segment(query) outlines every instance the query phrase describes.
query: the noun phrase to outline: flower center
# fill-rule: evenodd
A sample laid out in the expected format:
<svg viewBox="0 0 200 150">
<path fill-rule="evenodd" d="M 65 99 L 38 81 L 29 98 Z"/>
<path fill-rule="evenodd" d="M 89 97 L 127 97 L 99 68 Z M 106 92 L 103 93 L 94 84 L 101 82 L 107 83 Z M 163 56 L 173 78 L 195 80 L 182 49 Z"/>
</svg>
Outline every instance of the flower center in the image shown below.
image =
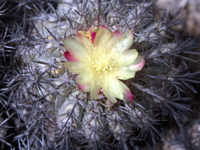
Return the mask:
<svg viewBox="0 0 200 150">
<path fill-rule="evenodd" d="M 114 64 L 114 59 L 111 57 L 107 57 L 104 55 L 102 56 L 97 57 L 99 58 L 94 57 L 96 58 L 93 57 L 92 59 L 89 59 L 90 67 L 90 69 L 91 67 L 93 71 L 98 73 L 99 74 L 107 74 L 108 72 L 109 71 L 113 69 L 113 64 L 114 66 L 113 62 Z"/>
<path fill-rule="evenodd" d="M 112 70 L 112 67 L 109 63 L 107 59 L 105 59 L 105 56 L 101 56 L 100 58 L 96 59 L 94 59 L 93 64 L 94 67 L 99 73 L 102 72 L 106 73 L 107 68 L 109 71 L 109 69 Z"/>
</svg>

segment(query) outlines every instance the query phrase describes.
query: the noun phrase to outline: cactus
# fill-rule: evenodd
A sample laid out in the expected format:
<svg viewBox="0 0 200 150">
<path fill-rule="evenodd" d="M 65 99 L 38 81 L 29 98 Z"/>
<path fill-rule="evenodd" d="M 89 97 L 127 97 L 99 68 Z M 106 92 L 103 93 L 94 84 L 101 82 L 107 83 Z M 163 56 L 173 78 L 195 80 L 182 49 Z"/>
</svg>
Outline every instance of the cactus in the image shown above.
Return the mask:
<svg viewBox="0 0 200 150">
<path fill-rule="evenodd" d="M 2 98 L 1 103 L 0 129 L 9 125 L 14 129 L 7 129 L 0 133 L 1 144 L 7 147 L 22 149 L 146 149 L 144 148 L 155 149 L 160 147 L 161 140 L 165 138 L 163 132 L 166 133 L 163 129 L 167 124 L 174 123 L 180 128 L 183 126 L 185 119 L 191 110 L 189 105 L 189 98 L 186 97 L 185 93 L 188 89 L 197 94 L 197 90 L 191 84 L 200 82 L 196 76 L 200 72 L 190 72 L 189 69 L 188 61 L 194 62 L 195 61 L 186 55 L 191 54 L 200 54 L 193 51 L 196 46 L 196 40 L 186 36 L 173 30 L 173 26 L 177 25 L 181 22 L 175 19 L 175 15 L 163 13 L 163 16 L 155 17 L 159 9 L 155 6 L 153 1 L 136 1 L 92 0 L 83 1 L 73 0 L 63 0 L 58 2 L 56 1 L 34 1 L 30 2 L 24 1 L 16 2 L 19 4 L 6 12 L 12 16 L 15 13 L 21 17 L 14 19 L 15 25 L 9 24 L 5 42 L 8 46 L 2 52 L 7 56 L 1 55 L 5 60 L 1 61 L 4 79 L 2 81 L 1 96 Z M 85 32 L 90 28 L 95 26 L 99 27 L 105 26 L 112 32 L 117 31 L 124 33 L 128 30 L 133 33 L 133 43 L 129 49 L 136 49 L 138 53 L 145 61 L 144 67 L 137 72 L 134 78 L 129 78 L 123 82 L 130 90 L 134 100 L 128 101 L 123 97 L 111 102 L 105 93 L 100 94 L 97 98 L 91 97 L 90 93 L 79 90 L 75 80 L 77 75 L 63 64 L 70 61 L 65 59 L 66 45 L 64 41 L 67 39 L 74 39 L 78 31 Z M 5 135 L 11 136 L 7 139 Z M 1 6 L 7 4 L 6 1 Z M 9 60 L 8 64 L 5 63 Z"/>
</svg>

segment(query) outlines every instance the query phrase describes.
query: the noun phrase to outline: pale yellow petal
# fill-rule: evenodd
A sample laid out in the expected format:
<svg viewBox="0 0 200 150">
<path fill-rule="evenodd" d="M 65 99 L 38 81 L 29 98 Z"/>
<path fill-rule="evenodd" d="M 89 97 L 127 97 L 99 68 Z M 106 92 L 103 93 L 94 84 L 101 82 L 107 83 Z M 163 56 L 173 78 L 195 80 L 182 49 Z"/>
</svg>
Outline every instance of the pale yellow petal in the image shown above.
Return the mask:
<svg viewBox="0 0 200 150">
<path fill-rule="evenodd" d="M 115 78 L 110 78 L 109 83 L 109 90 L 110 94 L 114 96 L 115 97 L 119 98 L 119 99 L 123 100 L 123 88 L 120 83 L 120 81 Z"/>
<path fill-rule="evenodd" d="M 84 45 L 81 43 L 73 39 L 65 39 L 64 42 L 63 41 L 65 47 L 67 51 L 69 51 L 71 55 L 75 56 L 78 60 L 82 61 L 86 61 L 88 56 L 88 52 Z"/>
<path fill-rule="evenodd" d="M 134 49 L 127 51 L 119 55 L 118 56 L 116 59 L 115 67 L 116 65 L 117 67 L 120 66 L 124 66 L 132 64 L 136 59 L 138 56 L 138 52 Z"/>
<path fill-rule="evenodd" d="M 82 31 L 78 31 L 76 36 L 74 38 L 75 40 L 81 43 L 83 43 L 82 38 L 86 36 L 83 35 L 84 32 L 86 35 L 85 30 L 83 33 Z"/>
<path fill-rule="evenodd" d="M 100 92 L 100 88 L 101 88 L 99 83 L 97 82 L 99 81 L 94 81 L 90 83 L 91 95 L 92 98 L 97 99 L 98 96 Z"/>
<path fill-rule="evenodd" d="M 133 34 L 131 30 L 129 30 L 125 32 L 124 33 L 120 39 L 118 40 L 113 48 L 114 51 L 120 53 L 121 53 L 127 50 L 132 46 L 133 42 Z"/>
<path fill-rule="evenodd" d="M 138 71 L 140 71 L 143 67 L 145 63 L 144 59 L 140 56 L 138 56 L 132 64 L 126 66 L 118 67 L 114 68 L 112 72 L 112 74 L 116 76 L 116 78 L 123 80 L 127 80 L 128 79 L 133 78 L 135 77 L 135 73 Z"/>
<path fill-rule="evenodd" d="M 118 102 L 117 101 L 115 97 L 113 96 L 108 92 L 107 91 L 107 90 L 104 91 L 103 89 L 103 93 L 108 99 L 109 100 L 114 103 Z"/>
<path fill-rule="evenodd" d="M 77 34 L 75 37 L 75 39 L 82 43 L 84 45 L 88 52 L 91 52 L 89 51 L 93 49 L 93 46 L 90 40 L 86 37 L 81 34 Z"/>
<path fill-rule="evenodd" d="M 112 72 L 117 79 L 126 80 L 132 78 L 136 77 L 135 76 L 136 71 L 135 73 L 135 71 L 131 71 L 128 67 L 120 67 L 118 68 L 114 68 L 113 72 Z"/>
<path fill-rule="evenodd" d="M 106 85 L 108 86 L 104 87 L 103 85 L 103 92 L 106 97 L 111 101 L 114 103 L 116 103 L 116 101 L 115 97 L 121 100 L 125 100 L 129 101 L 133 99 L 133 98 L 132 94 L 127 86 L 123 83 L 115 78 L 111 78 L 111 76 L 108 81 L 107 79 L 107 83 Z"/>
<path fill-rule="evenodd" d="M 77 79 L 76 82 L 78 82 L 80 84 L 86 85 L 87 84 L 91 82 L 92 82 L 93 78 L 93 76 L 91 74 L 87 73 L 83 73 L 79 74 Z"/>
<path fill-rule="evenodd" d="M 112 94 L 111 96 L 110 89 L 110 85 L 109 87 L 110 82 L 107 81 L 109 81 L 109 77 L 106 77 L 102 79 L 101 85 L 103 93 L 108 99 L 109 100 L 114 103 L 118 102 L 117 101 L 116 99 Z"/>
<path fill-rule="evenodd" d="M 75 74 L 77 74 L 81 73 L 84 69 L 84 65 L 82 63 L 78 62 L 65 62 L 64 65 L 66 69 Z"/>
<path fill-rule="evenodd" d="M 103 51 L 107 45 L 107 44 L 110 39 L 111 34 L 109 30 L 105 28 L 100 28 L 98 31 L 94 40 L 94 47 L 95 47 L 100 50 Z"/>
<path fill-rule="evenodd" d="M 111 35 L 110 39 L 107 45 L 111 48 L 115 45 L 118 39 L 122 37 L 122 33 L 118 31 L 114 31 L 116 32 L 112 32 Z"/>
<path fill-rule="evenodd" d="M 131 101 L 133 99 L 133 95 L 132 94 L 127 86 L 128 85 L 126 85 L 122 82 L 120 82 L 120 83 L 123 88 L 123 99 L 127 101 Z"/>
<path fill-rule="evenodd" d="M 104 94 L 107 98 L 113 102 L 115 101 L 115 97 L 120 99 L 123 100 L 123 88 L 120 83 L 120 81 L 113 77 L 105 77 L 103 81 L 102 89 Z"/>
</svg>

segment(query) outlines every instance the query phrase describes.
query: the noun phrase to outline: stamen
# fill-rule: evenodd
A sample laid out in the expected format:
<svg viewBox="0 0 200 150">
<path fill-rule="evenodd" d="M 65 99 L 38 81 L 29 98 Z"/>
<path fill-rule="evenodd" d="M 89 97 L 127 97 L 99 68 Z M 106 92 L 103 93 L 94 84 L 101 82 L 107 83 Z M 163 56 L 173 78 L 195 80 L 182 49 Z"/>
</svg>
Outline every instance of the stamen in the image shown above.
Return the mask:
<svg viewBox="0 0 200 150">
<path fill-rule="evenodd" d="M 113 70 L 114 63 L 115 61 L 113 57 L 113 55 L 102 55 L 98 56 L 100 55 L 93 53 L 95 54 L 88 56 L 88 58 L 86 64 L 85 70 L 90 71 L 88 72 L 93 72 L 95 75 L 95 72 L 99 74 L 99 75 L 103 74 L 107 74 L 109 71 Z M 92 50 L 90 51 L 94 51 L 96 50 Z M 99 77 L 102 78 L 102 76 Z M 96 48 L 95 46 L 94 49 Z M 101 51 L 100 49 L 99 51 Z"/>
</svg>

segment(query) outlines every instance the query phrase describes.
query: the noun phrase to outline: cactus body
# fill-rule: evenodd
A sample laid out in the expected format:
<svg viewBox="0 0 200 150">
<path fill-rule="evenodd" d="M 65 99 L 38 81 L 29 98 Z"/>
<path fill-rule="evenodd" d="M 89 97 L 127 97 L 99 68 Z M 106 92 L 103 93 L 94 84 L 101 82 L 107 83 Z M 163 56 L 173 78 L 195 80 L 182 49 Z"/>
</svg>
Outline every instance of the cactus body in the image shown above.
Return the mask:
<svg viewBox="0 0 200 150">
<path fill-rule="evenodd" d="M 26 11 L 23 12 L 22 24 L 18 23 L 18 27 L 9 32 L 10 36 L 10 45 L 16 48 L 9 55 L 12 60 L 9 65 L 10 69 L 4 81 L 4 86 L 1 91 L 5 95 L 3 99 L 7 99 L 8 105 L 14 114 L 14 118 L 19 120 L 14 122 L 20 130 L 13 135 L 14 145 L 8 144 L 5 140 L 1 142 L 11 147 L 17 147 L 20 149 L 137 149 L 146 147 L 154 149 L 160 146 L 159 143 L 163 135 L 161 131 L 166 121 L 170 122 L 174 122 L 180 127 L 185 118 L 185 114 L 191 111 L 188 105 L 188 99 L 184 97 L 185 89 L 190 88 L 193 92 L 197 92 L 191 83 L 199 83 L 199 80 L 194 76 L 199 73 L 190 73 L 187 61 L 194 61 L 185 55 L 190 54 L 199 54 L 192 51 L 197 41 L 190 38 L 181 38 L 181 34 L 175 32 L 172 27 L 178 23 L 172 20 L 168 14 L 156 19 L 155 15 L 158 10 L 152 1 L 132 1 L 128 0 L 123 2 L 119 0 L 101 1 L 92 0 L 84 1 L 70 1 L 65 0 L 57 2 L 55 8 L 54 3 L 44 1 L 26 2 L 19 2 Z M 87 92 L 80 91 L 75 83 L 76 75 L 71 72 L 64 67 L 66 60 L 64 56 L 65 49 L 63 41 L 66 39 L 73 39 L 78 31 L 86 31 L 93 26 L 106 26 L 111 32 L 118 31 L 123 33 L 128 30 L 133 31 L 133 43 L 131 48 L 137 50 L 139 54 L 146 62 L 142 70 L 136 73 L 135 77 L 124 82 L 129 88 L 133 96 L 133 101 L 120 100 L 118 98 L 116 103 L 113 103 L 101 93 L 95 101 Z M 7 130 L 3 130 L 0 134 L 0 138 L 7 134 Z M 3 120 L 0 115 L 0 124 Z M 0 125 L 1 129 L 6 125 Z"/>
</svg>

